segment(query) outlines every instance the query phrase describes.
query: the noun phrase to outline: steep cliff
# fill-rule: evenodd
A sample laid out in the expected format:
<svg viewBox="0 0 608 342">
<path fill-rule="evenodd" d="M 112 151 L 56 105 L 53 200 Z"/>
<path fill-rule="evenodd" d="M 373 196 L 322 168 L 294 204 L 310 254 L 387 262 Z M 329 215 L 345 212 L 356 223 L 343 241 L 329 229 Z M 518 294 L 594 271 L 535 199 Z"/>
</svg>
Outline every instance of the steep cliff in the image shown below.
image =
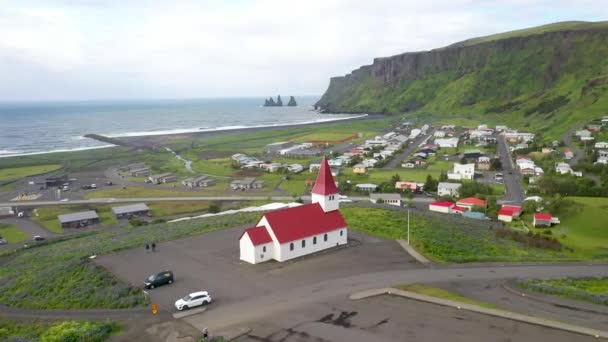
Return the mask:
<svg viewBox="0 0 608 342">
<path fill-rule="evenodd" d="M 608 79 L 608 22 L 591 23 L 581 22 L 566 22 L 469 40 L 431 51 L 406 53 L 390 57 L 376 58 L 372 65 L 366 65 L 345 76 L 332 78 L 328 89 L 315 106 L 324 112 L 402 113 L 406 112 L 461 116 L 465 113 L 470 116 L 508 116 L 521 124 L 533 123 L 540 126 L 562 119 L 569 121 L 588 115 L 608 110 L 608 82 L 601 81 Z"/>
</svg>

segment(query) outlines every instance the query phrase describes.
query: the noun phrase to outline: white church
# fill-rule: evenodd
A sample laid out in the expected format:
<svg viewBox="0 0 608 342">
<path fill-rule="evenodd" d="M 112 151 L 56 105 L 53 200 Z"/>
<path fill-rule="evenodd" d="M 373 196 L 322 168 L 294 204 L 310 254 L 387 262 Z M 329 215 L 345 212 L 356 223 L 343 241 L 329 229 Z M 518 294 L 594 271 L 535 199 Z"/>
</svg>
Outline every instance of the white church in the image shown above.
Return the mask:
<svg viewBox="0 0 608 342">
<path fill-rule="evenodd" d="M 266 213 L 258 222 L 255 227 L 247 228 L 239 239 L 240 247 L 240 259 L 253 264 L 274 260 L 281 262 L 347 243 L 347 225 L 339 210 L 339 202 L 338 189 L 333 178 L 327 160 L 323 157 L 317 179 L 312 191 L 312 202 L 313 203 Z"/>
</svg>

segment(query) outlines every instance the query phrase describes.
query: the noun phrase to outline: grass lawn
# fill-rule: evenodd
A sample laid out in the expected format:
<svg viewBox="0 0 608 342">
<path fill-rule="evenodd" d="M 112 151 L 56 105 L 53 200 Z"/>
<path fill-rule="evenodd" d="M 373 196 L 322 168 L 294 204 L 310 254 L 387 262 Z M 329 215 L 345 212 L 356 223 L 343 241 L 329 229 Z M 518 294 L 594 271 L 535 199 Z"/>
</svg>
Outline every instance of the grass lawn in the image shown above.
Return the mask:
<svg viewBox="0 0 608 342">
<path fill-rule="evenodd" d="M 604 305 L 608 305 L 608 277 L 599 278 L 591 277 L 585 278 L 570 278 L 547 280 L 536 280 L 536 279 L 520 282 L 519 285 L 529 290 L 581 300 Z"/>
<path fill-rule="evenodd" d="M 93 198 L 127 198 L 134 197 L 132 198 L 143 197 L 186 197 L 212 196 L 212 193 L 204 192 L 173 191 L 165 188 L 153 189 L 142 187 L 128 187 L 124 189 L 116 187 L 105 189 L 89 192 L 84 197 L 88 199 Z"/>
<path fill-rule="evenodd" d="M 295 174 L 290 175 L 290 179 L 283 182 L 279 187 L 279 189 L 287 191 L 287 195 L 294 196 L 299 196 L 304 195 L 307 189 L 306 183 L 305 183 L 307 179 L 311 179 L 315 180 L 316 175 L 310 174 L 307 170 L 299 174 Z"/>
<path fill-rule="evenodd" d="M 395 287 L 401 290 L 430 296 L 453 301 L 474 305 L 486 308 L 495 309 L 496 307 L 495 305 L 487 303 L 479 302 L 463 296 L 457 293 L 451 292 L 440 288 L 434 287 L 418 284 L 412 284 L 410 285 L 403 285 Z"/>
<path fill-rule="evenodd" d="M 450 161 L 440 160 L 430 161 L 427 167 L 427 170 L 433 170 L 444 171 L 451 170 L 453 167 L 454 163 Z"/>
<path fill-rule="evenodd" d="M 198 158 L 193 161 L 192 167 L 195 172 L 200 173 L 206 174 L 214 176 L 222 176 L 227 177 L 232 175 L 239 170 L 232 169 L 232 162 L 230 158 L 220 158 L 200 160 Z"/>
<path fill-rule="evenodd" d="M 458 262 L 523 261 L 551 261 L 578 260 L 582 259 L 581 255 L 571 253 L 566 251 L 558 252 L 536 248 L 530 248 L 511 240 L 496 237 L 494 231 L 483 226 L 471 224 L 469 220 L 455 220 L 456 216 L 431 217 L 418 212 L 410 212 L 410 235 L 413 246 L 427 257 L 438 262 Z M 406 234 L 407 220 L 406 212 L 402 210 L 349 206 L 340 209 L 351 229 L 376 236 L 391 239 L 403 238 Z"/>
<path fill-rule="evenodd" d="M 574 249 L 574 254 L 578 255 L 581 259 L 593 259 L 595 258 L 608 259 L 608 198 L 586 197 L 568 197 L 569 200 L 573 200 L 577 205 L 569 210 L 554 214 L 560 218 L 561 223 L 551 228 L 552 236 L 558 237 L 563 244 Z M 534 229 L 535 232 L 541 232 L 547 229 Z M 530 218 L 527 223 L 531 222 Z"/>
<path fill-rule="evenodd" d="M 67 237 L 60 241 L 50 241 L 44 244 L 26 249 L 13 255 L 8 259 L 3 259 L 0 271 L 0 304 L 17 307 L 37 309 L 78 309 L 101 308 L 126 308 L 140 306 L 149 304 L 140 287 L 132 287 L 123 283 L 103 268 L 89 261 L 88 256 L 95 254 L 100 255 L 141 246 L 150 241 L 161 242 L 190 236 L 221 229 L 253 223 L 258 219 L 260 214 L 256 212 L 217 216 L 198 220 L 192 220 L 170 224 L 166 223 L 136 227 L 122 230 L 109 230 L 93 232 Z"/>
<path fill-rule="evenodd" d="M 47 165 L 41 165 L 21 167 L 7 168 L 0 168 L 0 182 L 10 180 L 17 179 L 29 176 L 43 174 L 57 170 L 63 167 L 59 164 L 49 164 Z"/>
<path fill-rule="evenodd" d="M 111 335 L 120 331 L 120 325 L 109 321 L 89 322 L 91 321 L 62 321 L 49 323 L 45 322 L 21 322 L 0 318 L 0 340 L 5 341 L 32 341 L 53 342 L 76 341 L 99 342 L 107 340 Z"/>
<path fill-rule="evenodd" d="M 0 236 L 4 239 L 9 243 L 15 243 L 24 241 L 28 239 L 28 235 L 21 230 L 17 226 L 6 224 L 0 223 Z"/>
<path fill-rule="evenodd" d="M 354 136 L 353 139 L 358 138 L 355 134 L 347 132 L 320 132 L 316 133 L 312 133 L 295 137 L 290 141 L 299 142 L 317 141 L 322 142 L 337 142 L 341 140 L 350 138 L 350 137 Z"/>
<path fill-rule="evenodd" d="M 175 215 L 200 212 L 208 210 L 210 203 L 209 201 L 179 201 L 177 202 L 153 202 L 148 204 L 152 212 L 155 217 L 159 217 Z"/>
</svg>

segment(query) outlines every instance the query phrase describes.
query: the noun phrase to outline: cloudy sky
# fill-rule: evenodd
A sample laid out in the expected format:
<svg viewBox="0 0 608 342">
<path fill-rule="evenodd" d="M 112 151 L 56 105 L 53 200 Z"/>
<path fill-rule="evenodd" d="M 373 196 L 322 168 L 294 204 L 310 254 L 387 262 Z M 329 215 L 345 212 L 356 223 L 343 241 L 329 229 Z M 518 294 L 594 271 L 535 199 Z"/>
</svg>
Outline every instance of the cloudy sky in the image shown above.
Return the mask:
<svg viewBox="0 0 608 342">
<path fill-rule="evenodd" d="M 347 73 L 377 57 L 435 48 L 468 38 L 558 21 L 573 20 L 599 21 L 608 19 L 608 7 L 604 0 L 429 0 L 419 1 L 397 0 L 322 0 L 288 1 L 282 0 L 152 1 L 50 0 L 28 1 L 0 0 L 0 101 L 171 98 L 188 98 L 238 96 L 267 96 L 275 94 L 321 95 L 326 88 L 330 77 Z"/>
</svg>

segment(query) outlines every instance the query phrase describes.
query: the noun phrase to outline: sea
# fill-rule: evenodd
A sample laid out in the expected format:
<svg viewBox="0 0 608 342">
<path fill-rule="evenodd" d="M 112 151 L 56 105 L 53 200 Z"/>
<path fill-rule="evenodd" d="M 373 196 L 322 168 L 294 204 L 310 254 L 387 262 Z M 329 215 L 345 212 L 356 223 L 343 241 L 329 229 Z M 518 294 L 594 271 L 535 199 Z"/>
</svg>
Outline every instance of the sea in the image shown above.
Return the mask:
<svg viewBox="0 0 608 342">
<path fill-rule="evenodd" d="M 176 134 L 181 133 L 224 130 L 252 127 L 281 126 L 349 119 L 361 115 L 337 114 L 320 114 L 312 108 L 318 97 L 296 97 L 298 107 L 263 107 L 264 98 L 221 98 L 174 100 L 108 101 L 4 103 L 0 103 L 0 158 L 4 157 L 102 148 L 113 146 L 108 144 L 84 137 L 84 135 L 93 133 L 114 137 Z M 285 104 L 289 99 L 282 98 Z"/>
</svg>

